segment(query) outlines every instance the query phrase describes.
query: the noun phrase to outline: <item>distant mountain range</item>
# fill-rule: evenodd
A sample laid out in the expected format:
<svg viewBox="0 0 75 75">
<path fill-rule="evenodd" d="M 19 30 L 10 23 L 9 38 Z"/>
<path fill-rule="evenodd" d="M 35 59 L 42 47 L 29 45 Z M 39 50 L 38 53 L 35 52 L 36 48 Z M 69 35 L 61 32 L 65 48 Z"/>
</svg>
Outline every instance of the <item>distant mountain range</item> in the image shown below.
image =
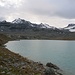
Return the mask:
<svg viewBox="0 0 75 75">
<path fill-rule="evenodd" d="M 7 22 L 6 20 L 2 21 L 0 21 L 0 33 L 6 34 L 9 35 L 9 36 L 15 38 L 13 39 L 19 38 L 21 38 L 24 39 L 22 38 L 27 39 L 75 39 L 75 24 L 70 24 L 66 27 L 62 28 L 58 28 L 53 26 L 51 26 L 47 24 L 39 23 L 41 24 L 32 23 L 29 21 L 27 21 L 23 19 L 17 18 L 19 19 L 16 19 L 11 22 Z"/>
<path fill-rule="evenodd" d="M 17 18 L 19 19 L 15 19 L 15 20 L 11 22 L 7 22 L 6 20 L 2 21 L 0 21 L 0 31 L 11 31 L 13 29 L 26 29 L 30 28 L 28 29 L 33 28 L 47 29 L 51 29 L 56 30 L 56 29 L 60 30 L 64 30 L 72 32 L 75 32 L 75 24 L 70 24 L 66 27 L 62 28 L 58 28 L 51 26 L 47 24 L 42 24 L 44 23 L 38 24 L 32 23 L 29 21 L 27 21 L 23 19 Z"/>
</svg>

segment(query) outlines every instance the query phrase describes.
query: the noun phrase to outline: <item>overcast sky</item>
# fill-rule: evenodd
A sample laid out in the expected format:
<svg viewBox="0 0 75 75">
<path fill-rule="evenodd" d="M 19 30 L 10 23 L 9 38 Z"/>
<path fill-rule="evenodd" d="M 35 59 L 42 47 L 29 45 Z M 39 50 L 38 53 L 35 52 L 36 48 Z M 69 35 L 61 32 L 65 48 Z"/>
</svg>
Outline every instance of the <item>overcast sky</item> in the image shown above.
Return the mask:
<svg viewBox="0 0 75 75">
<path fill-rule="evenodd" d="M 27 20 L 28 20 L 34 23 L 39 23 L 43 22 L 41 23 L 46 23 L 52 26 L 59 27 L 64 27 L 68 25 L 70 23 L 75 23 L 75 0 L 0 0 L 0 20 L 6 19 L 7 21 L 11 21 L 17 18 L 21 18 Z"/>
</svg>

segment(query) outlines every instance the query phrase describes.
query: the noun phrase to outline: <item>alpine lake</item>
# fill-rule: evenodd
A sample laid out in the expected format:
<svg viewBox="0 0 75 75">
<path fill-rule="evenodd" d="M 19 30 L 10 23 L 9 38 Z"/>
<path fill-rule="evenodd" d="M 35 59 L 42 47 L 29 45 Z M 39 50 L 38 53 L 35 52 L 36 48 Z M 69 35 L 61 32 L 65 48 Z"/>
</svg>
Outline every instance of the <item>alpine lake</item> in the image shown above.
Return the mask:
<svg viewBox="0 0 75 75">
<path fill-rule="evenodd" d="M 9 41 L 6 45 L 6 49 L 7 48 L 13 52 L 18 53 L 23 56 L 28 58 L 29 59 L 34 60 L 32 61 L 40 62 L 44 64 L 48 63 L 49 62 L 53 62 L 51 63 L 55 64 L 63 70 L 69 74 L 67 75 L 75 75 L 75 41 L 71 41 L 57 40 L 17 40 L 13 41 Z"/>
</svg>

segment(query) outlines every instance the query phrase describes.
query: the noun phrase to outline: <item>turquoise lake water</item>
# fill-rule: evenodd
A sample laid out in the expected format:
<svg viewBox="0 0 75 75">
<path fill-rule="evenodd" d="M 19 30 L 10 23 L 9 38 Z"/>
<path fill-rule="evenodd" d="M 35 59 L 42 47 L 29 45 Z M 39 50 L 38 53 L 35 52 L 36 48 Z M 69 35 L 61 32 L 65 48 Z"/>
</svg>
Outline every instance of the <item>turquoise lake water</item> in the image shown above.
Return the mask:
<svg viewBox="0 0 75 75">
<path fill-rule="evenodd" d="M 18 41 L 10 41 L 5 45 L 7 45 L 6 49 L 7 48 L 14 52 L 18 53 L 23 56 L 28 58 L 37 62 L 42 62 L 44 64 L 48 63 L 46 62 L 51 62 L 55 64 L 61 68 L 61 69 L 66 71 L 69 72 L 69 75 L 75 75 L 75 41 L 68 41 L 54 40 L 22 40 Z"/>
</svg>

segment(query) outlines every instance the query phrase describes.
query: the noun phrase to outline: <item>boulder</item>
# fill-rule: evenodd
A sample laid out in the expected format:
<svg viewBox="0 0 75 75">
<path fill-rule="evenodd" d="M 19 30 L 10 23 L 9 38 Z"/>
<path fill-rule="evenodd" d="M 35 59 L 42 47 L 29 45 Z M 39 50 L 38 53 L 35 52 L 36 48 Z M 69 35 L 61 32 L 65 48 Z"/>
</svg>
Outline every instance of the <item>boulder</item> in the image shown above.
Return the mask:
<svg viewBox="0 0 75 75">
<path fill-rule="evenodd" d="M 51 68 L 59 70 L 60 68 L 55 65 L 51 63 L 47 63 L 46 65 L 47 67 L 51 67 Z"/>
</svg>

